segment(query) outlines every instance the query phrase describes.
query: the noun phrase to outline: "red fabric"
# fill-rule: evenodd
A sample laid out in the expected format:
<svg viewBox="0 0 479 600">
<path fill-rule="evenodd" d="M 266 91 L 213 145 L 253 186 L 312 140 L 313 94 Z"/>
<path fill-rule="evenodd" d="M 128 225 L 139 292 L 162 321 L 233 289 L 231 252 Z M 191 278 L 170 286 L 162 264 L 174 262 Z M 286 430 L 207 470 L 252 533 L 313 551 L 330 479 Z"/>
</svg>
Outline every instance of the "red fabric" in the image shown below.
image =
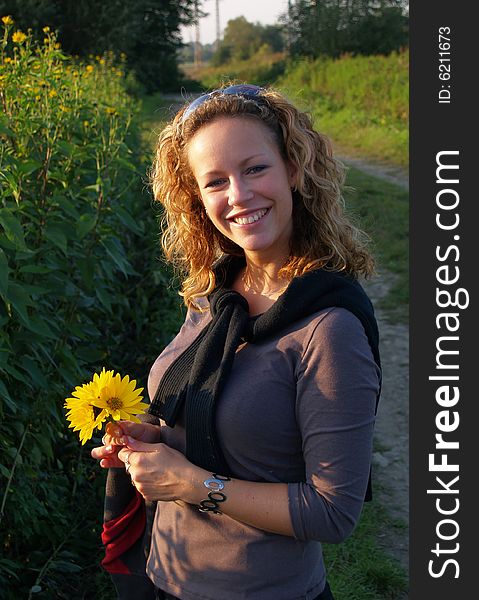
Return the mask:
<svg viewBox="0 0 479 600">
<path fill-rule="evenodd" d="M 103 530 L 101 537 L 103 543 L 105 547 L 105 556 L 101 563 L 105 570 L 111 573 L 130 574 L 129 568 L 120 558 L 144 533 L 146 521 L 145 505 L 142 497 L 137 490 L 135 496 L 120 516 L 103 524 Z"/>
</svg>

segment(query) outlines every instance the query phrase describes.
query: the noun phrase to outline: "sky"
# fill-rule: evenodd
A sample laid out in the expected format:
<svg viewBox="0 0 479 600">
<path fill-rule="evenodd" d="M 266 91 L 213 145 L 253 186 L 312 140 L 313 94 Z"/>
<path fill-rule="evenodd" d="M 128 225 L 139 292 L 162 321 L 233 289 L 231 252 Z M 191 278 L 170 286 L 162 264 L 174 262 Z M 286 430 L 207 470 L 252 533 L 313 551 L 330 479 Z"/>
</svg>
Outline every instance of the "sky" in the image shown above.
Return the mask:
<svg viewBox="0 0 479 600">
<path fill-rule="evenodd" d="M 287 6 L 287 0 L 219 0 L 220 24 L 222 35 L 228 21 L 242 15 L 250 22 L 259 22 L 264 25 L 275 23 L 279 15 L 285 11 Z M 207 17 L 200 19 L 200 42 L 203 44 L 213 43 L 216 39 L 216 31 L 215 0 L 203 0 L 200 5 L 204 12 L 210 13 Z M 194 26 L 190 26 L 181 30 L 183 41 L 186 43 L 195 41 L 195 30 Z"/>
</svg>

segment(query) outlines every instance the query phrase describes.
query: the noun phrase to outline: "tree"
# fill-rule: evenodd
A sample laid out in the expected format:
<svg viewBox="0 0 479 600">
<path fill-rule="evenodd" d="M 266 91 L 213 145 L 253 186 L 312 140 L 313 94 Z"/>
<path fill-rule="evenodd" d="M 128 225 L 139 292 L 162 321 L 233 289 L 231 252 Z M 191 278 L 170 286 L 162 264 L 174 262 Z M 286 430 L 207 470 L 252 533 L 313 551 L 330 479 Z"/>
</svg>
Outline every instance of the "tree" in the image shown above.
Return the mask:
<svg viewBox="0 0 479 600">
<path fill-rule="evenodd" d="M 47 25 L 58 31 L 59 39 L 65 51 L 77 56 L 84 56 L 101 54 L 106 51 L 112 51 L 116 54 L 125 53 L 129 67 L 134 70 L 138 78 L 148 91 L 159 89 L 173 89 L 178 82 L 179 76 L 176 60 L 177 51 L 182 45 L 179 29 L 180 25 L 192 23 L 195 0 L 183 0 L 179 2 L 172 0 L 110 0 L 106 3 L 95 0 L 0 0 L 0 14 L 11 15 L 22 30 L 30 27 L 40 36 L 42 27 Z"/>
<path fill-rule="evenodd" d="M 388 53 L 408 44 L 408 34 L 407 2 L 403 0 L 299 0 L 289 1 L 287 13 L 280 18 L 287 32 L 289 50 L 292 55 L 316 57 L 322 55 L 337 57 L 343 53 L 366 54 Z"/>
<path fill-rule="evenodd" d="M 284 40 L 281 27 L 277 25 L 268 25 L 264 26 L 259 23 L 252 23 L 246 20 L 245 16 L 241 16 L 228 21 L 223 37 L 212 59 L 214 64 L 219 65 L 224 64 L 232 60 L 245 60 L 250 58 L 259 51 L 260 48 L 267 47 L 273 52 L 281 52 L 284 48 Z"/>
</svg>

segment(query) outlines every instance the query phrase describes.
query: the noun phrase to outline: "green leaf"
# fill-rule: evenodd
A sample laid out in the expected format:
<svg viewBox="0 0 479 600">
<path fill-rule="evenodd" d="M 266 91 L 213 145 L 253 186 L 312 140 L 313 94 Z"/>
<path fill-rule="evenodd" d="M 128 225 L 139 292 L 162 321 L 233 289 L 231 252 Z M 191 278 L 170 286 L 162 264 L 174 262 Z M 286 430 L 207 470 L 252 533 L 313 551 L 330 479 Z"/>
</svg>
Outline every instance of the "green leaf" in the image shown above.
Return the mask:
<svg viewBox="0 0 479 600">
<path fill-rule="evenodd" d="M 80 347 L 76 349 L 76 356 L 81 359 L 89 363 L 93 363 L 105 359 L 105 352 L 90 346 Z"/>
<path fill-rule="evenodd" d="M 17 168 L 19 172 L 26 176 L 39 169 L 42 167 L 42 163 L 32 159 L 30 159 L 23 162 L 17 164 Z"/>
<path fill-rule="evenodd" d="M 111 304 L 112 300 L 109 294 L 102 287 L 98 286 L 95 290 L 96 295 L 98 299 L 99 299 L 101 303 L 107 310 L 110 314 L 112 312 L 111 308 Z"/>
<path fill-rule="evenodd" d="M 31 331 L 38 334 L 43 337 L 51 339 L 57 339 L 58 335 L 52 331 L 52 330 L 45 319 L 43 319 L 36 315 L 29 316 L 28 322 L 25 322 L 25 326 Z M 57 323 L 50 321 L 51 324 L 56 326 Z"/>
<path fill-rule="evenodd" d="M 67 238 L 64 229 L 61 224 L 57 223 L 48 223 L 45 232 L 45 237 L 62 250 L 65 255 L 67 254 Z"/>
<path fill-rule="evenodd" d="M 83 239 L 95 226 L 97 222 L 97 214 L 82 214 L 79 219 L 77 223 L 77 232 L 80 239 Z"/>
<path fill-rule="evenodd" d="M 6 294 L 8 286 L 9 270 L 8 261 L 3 249 L 0 248 L 0 293 Z"/>
<path fill-rule="evenodd" d="M 21 368 L 25 370 L 30 376 L 34 383 L 41 388 L 48 388 L 48 382 L 37 364 L 32 358 L 26 356 L 21 359 Z"/>
<path fill-rule="evenodd" d="M 42 453 L 50 459 L 53 459 L 54 457 L 51 443 L 47 436 L 46 436 L 41 433 L 33 433 L 32 435 L 37 442 L 41 449 Z"/>
<path fill-rule="evenodd" d="M 77 573 L 82 571 L 82 567 L 76 564 L 69 562 L 59 560 L 52 563 L 52 568 L 60 571 L 66 573 Z"/>
<path fill-rule="evenodd" d="M 18 409 L 14 401 L 11 397 L 8 390 L 3 382 L 0 379 L 0 397 L 2 397 L 5 403 L 10 409 L 13 413 L 16 413 Z"/>
<path fill-rule="evenodd" d="M 0 177 L 6 180 L 9 185 L 9 191 L 7 188 L 7 192 L 10 191 L 14 197 L 18 205 L 20 194 L 20 189 L 18 185 L 17 181 L 15 177 L 12 173 L 5 171 L 0 171 Z"/>
<path fill-rule="evenodd" d="M 10 210 L 4 208 L 0 210 L 0 223 L 3 227 L 7 239 L 15 244 L 19 248 L 23 250 L 27 249 L 25 242 L 23 229 L 21 223 Z"/>
<path fill-rule="evenodd" d="M 107 251 L 107 252 L 119 269 L 119 270 L 123 272 L 125 276 L 134 272 L 131 266 L 125 257 L 123 248 L 120 241 L 116 238 L 110 237 L 100 241 Z"/>
<path fill-rule="evenodd" d="M 143 232 L 143 227 L 138 224 L 133 218 L 127 210 L 122 207 L 116 207 L 115 212 L 121 222 L 130 230 L 135 233 L 140 234 Z"/>
<path fill-rule="evenodd" d="M 52 272 L 52 268 L 46 266 L 34 265 L 27 265 L 20 268 L 19 270 L 22 274 L 23 273 L 44 274 Z"/>
<path fill-rule="evenodd" d="M 24 290 L 23 286 L 10 282 L 6 296 L 6 297 L 13 307 L 23 319 L 26 324 L 29 320 L 29 318 L 27 310 L 27 306 L 32 306 L 33 303 L 29 295 Z"/>
</svg>

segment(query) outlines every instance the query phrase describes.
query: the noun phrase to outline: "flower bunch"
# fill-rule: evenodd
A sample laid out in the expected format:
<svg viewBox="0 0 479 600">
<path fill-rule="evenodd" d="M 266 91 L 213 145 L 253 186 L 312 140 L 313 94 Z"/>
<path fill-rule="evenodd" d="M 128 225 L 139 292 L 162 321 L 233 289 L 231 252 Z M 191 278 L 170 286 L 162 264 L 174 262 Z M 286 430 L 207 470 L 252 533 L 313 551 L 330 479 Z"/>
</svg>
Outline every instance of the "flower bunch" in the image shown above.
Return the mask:
<svg viewBox="0 0 479 600">
<path fill-rule="evenodd" d="M 116 421 L 123 419 L 140 422 L 136 415 L 144 413 L 148 405 L 141 402 L 143 388 L 135 389 L 136 380 L 130 380 L 128 375 L 122 378 L 120 374 L 114 374 L 113 370 L 106 371 L 104 367 L 100 373 L 95 373 L 91 381 L 75 388 L 70 397 L 65 400 L 66 417 L 74 431 L 79 431 L 80 439 L 83 445 L 92 437 L 95 428 L 100 430 L 105 421 Z"/>
</svg>

